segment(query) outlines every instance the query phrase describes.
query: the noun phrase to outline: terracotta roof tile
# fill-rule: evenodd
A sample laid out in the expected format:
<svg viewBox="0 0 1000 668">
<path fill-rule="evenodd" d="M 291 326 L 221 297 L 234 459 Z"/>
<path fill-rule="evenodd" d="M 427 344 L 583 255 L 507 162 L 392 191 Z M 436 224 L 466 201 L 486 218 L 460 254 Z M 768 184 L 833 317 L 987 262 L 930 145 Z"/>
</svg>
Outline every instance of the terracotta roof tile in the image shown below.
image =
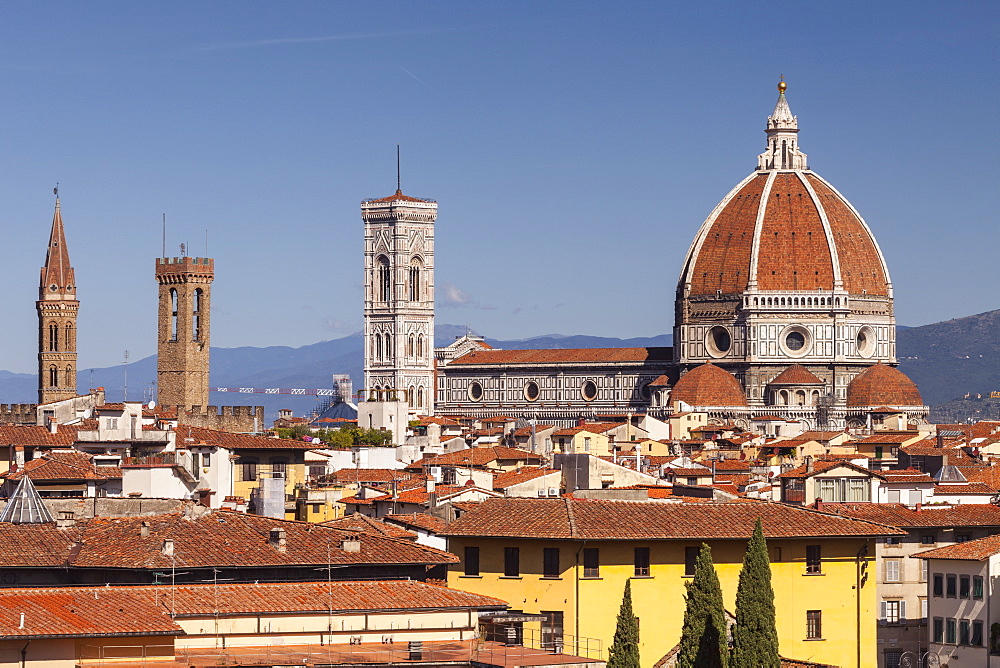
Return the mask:
<svg viewBox="0 0 1000 668">
<path fill-rule="evenodd" d="M 693 406 L 748 406 L 741 384 L 734 376 L 720 367 L 710 363 L 706 363 L 696 367 L 685 374 L 676 382 L 670 395 L 670 402 L 682 401 Z"/>
<path fill-rule="evenodd" d="M 900 530 L 850 518 L 816 512 L 805 508 L 766 502 L 737 502 L 694 504 L 664 504 L 657 502 L 640 502 L 570 499 L 530 499 L 505 498 L 488 500 L 450 524 L 445 536 L 484 536 L 590 540 L 672 539 L 749 539 L 758 518 L 762 521 L 765 535 L 773 538 L 788 537 L 897 535 Z"/>
<path fill-rule="evenodd" d="M 62 588 L 56 589 L 33 588 L 29 589 L 0 589 L 0 636 L 5 638 L 164 635 L 183 635 L 183 629 L 170 619 L 169 611 L 156 603 L 149 591 L 113 588 Z M 24 614 L 24 625 L 21 629 L 21 614 Z"/>
<path fill-rule="evenodd" d="M 541 365 L 548 364 L 618 362 L 669 362 L 672 358 L 672 349 L 665 347 L 611 348 L 565 349 L 497 350 L 480 350 L 471 352 L 452 361 L 448 365 Z"/>
<path fill-rule="evenodd" d="M 543 458 L 539 455 L 522 449 L 502 446 L 468 448 L 437 456 L 424 463 L 425 466 L 485 466 L 499 462 L 512 461 L 539 462 Z"/>
<path fill-rule="evenodd" d="M 982 561 L 1000 552 L 1000 534 L 997 534 L 981 538 L 921 552 L 913 555 L 915 558 L 930 559 L 946 559 Z"/>
<path fill-rule="evenodd" d="M 395 522 L 407 527 L 411 527 L 436 534 L 441 532 L 447 527 L 447 523 L 440 518 L 424 513 L 411 513 L 407 514 L 393 514 L 387 515 L 384 519 L 388 522 Z"/>
<path fill-rule="evenodd" d="M 810 371 L 800 364 L 793 364 L 780 373 L 779 375 L 770 381 L 770 384 L 787 384 L 794 385 L 817 384 L 823 384 L 823 381 Z"/>
<path fill-rule="evenodd" d="M 414 539 L 417 537 L 413 533 L 386 523 L 378 519 L 368 517 L 359 513 L 354 513 L 344 517 L 319 523 L 325 526 L 358 531 L 397 538 Z"/>
<path fill-rule="evenodd" d="M 57 481 L 107 480 L 113 478 L 121 478 L 121 468 L 111 466 L 105 467 L 95 467 L 92 456 L 78 451 L 51 451 L 36 459 L 26 462 L 22 468 L 15 472 L 5 472 L 0 476 L 14 480 L 19 480 L 26 475 L 34 482 Z"/>
<path fill-rule="evenodd" d="M 493 490 L 503 490 L 515 485 L 554 473 L 561 473 L 556 469 L 541 467 L 523 467 L 513 471 L 497 473 L 494 477 Z"/>
<path fill-rule="evenodd" d="M 819 460 L 812 463 L 812 471 L 808 471 L 805 464 L 784 472 L 777 476 L 779 478 L 804 478 L 811 477 L 819 473 L 828 471 L 835 468 L 844 468 L 852 470 L 854 474 L 859 473 L 878 478 L 884 478 L 880 472 L 871 471 L 848 461 L 838 460 Z"/>
<path fill-rule="evenodd" d="M 430 203 L 435 200 L 422 199 L 405 195 L 398 188 L 397 191 L 392 195 L 386 197 L 375 199 L 366 200 L 362 203 L 388 203 L 400 201 L 403 202 L 415 202 Z"/>
<path fill-rule="evenodd" d="M 17 448 L 32 447 L 72 447 L 77 438 L 78 425 L 58 425 L 56 434 L 52 434 L 47 427 L 31 425 L 0 425 L 0 447 L 12 445 Z"/>
<path fill-rule="evenodd" d="M 1000 508 L 991 504 L 963 504 L 951 506 L 924 506 L 918 511 L 901 504 L 885 503 L 839 503 L 823 505 L 824 511 L 902 528 L 959 527 L 1000 527 Z"/>
<path fill-rule="evenodd" d="M 923 406 L 923 401 L 916 385 L 907 376 L 897 369 L 880 363 L 870 367 L 856 376 L 848 385 L 846 397 L 848 406 L 878 406 L 886 404 L 897 406 Z"/>
</svg>

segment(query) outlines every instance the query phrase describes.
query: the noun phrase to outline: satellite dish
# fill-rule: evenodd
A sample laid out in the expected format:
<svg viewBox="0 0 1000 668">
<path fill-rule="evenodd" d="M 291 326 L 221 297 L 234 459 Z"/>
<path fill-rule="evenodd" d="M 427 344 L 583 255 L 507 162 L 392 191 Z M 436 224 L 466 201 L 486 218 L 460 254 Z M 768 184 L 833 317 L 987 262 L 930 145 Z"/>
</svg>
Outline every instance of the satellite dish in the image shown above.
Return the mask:
<svg viewBox="0 0 1000 668">
<path fill-rule="evenodd" d="M 156 407 L 156 403 L 154 400 L 150 400 L 147 405 L 147 409 L 151 410 L 155 408 Z"/>
</svg>

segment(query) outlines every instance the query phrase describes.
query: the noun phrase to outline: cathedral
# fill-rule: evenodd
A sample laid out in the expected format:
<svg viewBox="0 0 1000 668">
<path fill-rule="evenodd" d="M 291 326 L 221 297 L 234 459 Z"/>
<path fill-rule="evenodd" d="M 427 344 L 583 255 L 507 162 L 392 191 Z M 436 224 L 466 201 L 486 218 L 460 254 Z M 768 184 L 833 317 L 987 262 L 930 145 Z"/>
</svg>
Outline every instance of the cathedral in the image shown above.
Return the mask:
<svg viewBox="0 0 1000 668">
<path fill-rule="evenodd" d="M 782 80 L 775 109 L 766 121 L 766 146 L 755 171 L 738 183 L 709 214 L 689 247 L 676 288 L 673 348 L 497 350 L 473 335 L 460 338 L 447 347 L 430 350 L 433 333 L 433 228 L 438 204 L 397 194 L 361 204 L 365 230 L 365 383 L 369 398 L 405 398 L 412 413 L 478 417 L 505 415 L 565 424 L 583 418 L 645 414 L 660 418 L 678 411 L 703 411 L 714 424 L 734 424 L 747 429 L 753 420 L 778 419 L 800 423 L 804 429 L 840 429 L 865 426 L 881 416 L 902 413 L 910 424 L 924 422 L 928 412 L 914 383 L 896 368 L 893 289 L 885 259 L 867 223 L 845 197 L 811 169 L 798 141 L 798 123 L 789 106 Z"/>
</svg>

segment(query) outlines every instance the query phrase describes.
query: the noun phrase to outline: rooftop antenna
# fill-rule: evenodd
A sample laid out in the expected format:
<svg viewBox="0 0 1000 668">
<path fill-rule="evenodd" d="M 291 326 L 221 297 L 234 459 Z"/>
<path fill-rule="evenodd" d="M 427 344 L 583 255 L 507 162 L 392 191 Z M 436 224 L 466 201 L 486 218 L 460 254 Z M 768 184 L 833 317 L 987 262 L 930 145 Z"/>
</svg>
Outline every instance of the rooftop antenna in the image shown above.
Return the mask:
<svg viewBox="0 0 1000 668">
<path fill-rule="evenodd" d="M 57 182 L 55 188 L 54 186 L 53 192 L 56 198 L 58 199 L 58 189 L 59 183 Z"/>
<path fill-rule="evenodd" d="M 165 212 L 162 215 L 162 257 L 166 257 L 166 217 Z"/>
<path fill-rule="evenodd" d="M 208 241 L 209 233 L 207 228 L 205 231 L 205 257 L 208 257 Z"/>
<path fill-rule="evenodd" d="M 124 382 L 124 392 L 123 401 L 127 401 L 127 368 L 129 356 L 129 351 L 125 349 L 124 354 L 123 366 Z"/>
<path fill-rule="evenodd" d="M 181 243 L 180 246 L 180 251 L 181 257 L 186 257 L 186 251 L 187 247 L 185 243 Z"/>
<path fill-rule="evenodd" d="M 397 192 L 401 192 L 401 181 L 400 158 L 400 146 L 397 142 Z"/>
</svg>

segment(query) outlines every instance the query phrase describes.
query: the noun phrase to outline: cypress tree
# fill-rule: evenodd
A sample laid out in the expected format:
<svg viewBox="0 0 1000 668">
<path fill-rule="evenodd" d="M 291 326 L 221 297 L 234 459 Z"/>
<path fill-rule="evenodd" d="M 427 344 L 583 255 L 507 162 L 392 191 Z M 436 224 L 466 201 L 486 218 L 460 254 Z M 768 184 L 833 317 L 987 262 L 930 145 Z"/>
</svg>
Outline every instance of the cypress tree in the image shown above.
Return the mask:
<svg viewBox="0 0 1000 668">
<path fill-rule="evenodd" d="M 638 621 L 633 612 L 631 593 L 630 580 L 626 580 L 623 597 L 617 620 L 617 625 L 613 643 L 610 648 L 607 668 L 639 668 L 640 664 L 639 655 L 639 630 Z"/>
<path fill-rule="evenodd" d="M 730 668 L 780 668 L 775 617 L 774 595 L 771 583 L 771 573 L 765 538 L 759 517 L 749 542 L 739 579 L 736 601 L 736 621 L 733 630 L 733 644 L 730 662 Z"/>
<path fill-rule="evenodd" d="M 686 604 L 677 668 L 727 668 L 728 658 L 726 623 L 721 588 L 708 545 L 703 544 L 696 561 L 694 575 L 686 584 Z"/>
</svg>

